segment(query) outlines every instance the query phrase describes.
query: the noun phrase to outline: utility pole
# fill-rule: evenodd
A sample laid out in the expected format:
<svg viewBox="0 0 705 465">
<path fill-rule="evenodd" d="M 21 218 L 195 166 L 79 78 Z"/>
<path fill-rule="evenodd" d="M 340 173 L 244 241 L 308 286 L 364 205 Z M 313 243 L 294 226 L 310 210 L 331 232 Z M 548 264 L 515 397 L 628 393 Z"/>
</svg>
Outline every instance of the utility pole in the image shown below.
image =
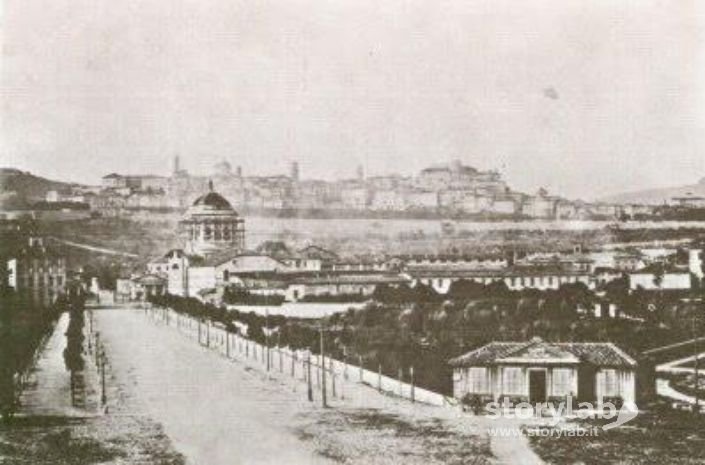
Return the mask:
<svg viewBox="0 0 705 465">
<path fill-rule="evenodd" d="M 323 323 L 321 322 L 319 326 L 320 340 L 320 360 L 321 376 L 322 398 L 322 404 L 323 408 L 327 408 L 326 378 L 325 367 L 324 336 Z"/>
</svg>

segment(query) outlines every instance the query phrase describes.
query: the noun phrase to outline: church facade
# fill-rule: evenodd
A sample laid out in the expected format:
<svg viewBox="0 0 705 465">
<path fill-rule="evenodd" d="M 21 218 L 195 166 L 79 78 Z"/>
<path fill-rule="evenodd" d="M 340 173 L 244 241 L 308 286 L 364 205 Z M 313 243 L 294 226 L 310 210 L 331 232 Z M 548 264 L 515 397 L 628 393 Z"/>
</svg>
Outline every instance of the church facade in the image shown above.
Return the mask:
<svg viewBox="0 0 705 465">
<path fill-rule="evenodd" d="M 185 253 L 201 256 L 205 258 L 217 253 L 225 251 L 243 251 L 245 247 L 245 232 L 244 221 L 223 196 L 213 190 L 213 184 L 209 181 L 209 192 L 197 198 L 180 222 L 180 226 L 187 239 Z"/>
<path fill-rule="evenodd" d="M 179 223 L 180 232 L 184 239 L 184 247 L 180 249 L 173 249 L 157 259 L 148 263 L 147 268 L 149 273 L 158 274 L 167 278 L 166 292 L 181 296 L 197 296 L 199 292 L 214 289 L 217 284 L 215 263 L 223 258 L 241 254 L 245 249 L 245 222 L 222 195 L 214 191 L 212 182 L 209 182 L 209 191 L 196 199 L 188 209 Z"/>
</svg>

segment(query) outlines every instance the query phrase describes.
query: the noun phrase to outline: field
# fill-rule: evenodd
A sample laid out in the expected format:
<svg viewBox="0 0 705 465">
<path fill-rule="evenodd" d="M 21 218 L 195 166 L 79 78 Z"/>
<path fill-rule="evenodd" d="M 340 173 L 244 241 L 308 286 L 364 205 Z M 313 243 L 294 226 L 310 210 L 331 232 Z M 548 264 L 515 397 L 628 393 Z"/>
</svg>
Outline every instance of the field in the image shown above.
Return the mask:
<svg viewBox="0 0 705 465">
<path fill-rule="evenodd" d="M 174 451 L 169 440 L 158 425 L 148 419 L 138 416 L 106 416 L 96 418 L 34 417 L 16 418 L 11 425 L 0 425 L 0 463 L 10 465 L 85 465 L 103 463 L 123 463 L 161 465 L 185 465 L 183 457 Z"/>
<path fill-rule="evenodd" d="M 531 444 L 538 455 L 549 464 L 575 464 L 594 465 L 617 464 L 659 464 L 688 465 L 705 463 L 705 416 L 674 410 L 664 403 L 657 403 L 649 406 L 632 421 L 621 427 L 607 431 L 601 431 L 597 437 L 553 437 L 531 436 Z M 587 426 L 599 426 L 597 422 L 582 423 Z"/>
<path fill-rule="evenodd" d="M 586 248 L 595 248 L 610 244 L 629 244 L 657 242 L 662 245 L 703 237 L 705 225 L 672 223 L 628 223 L 617 230 L 610 228 L 606 222 L 454 222 L 450 231 L 444 229 L 442 222 L 434 220 L 407 220 L 395 219 L 381 220 L 359 219 L 334 220 L 285 218 L 246 217 L 246 248 L 253 249 L 266 240 L 284 241 L 293 248 L 314 244 L 333 250 L 343 256 L 395 254 L 502 253 L 517 250 L 539 250 L 546 251 L 569 250 L 578 244 Z M 76 242 L 137 254 L 141 262 L 183 243 L 177 230 L 181 214 L 136 212 L 129 216 L 118 218 L 102 218 L 46 223 L 46 230 L 51 235 Z"/>
</svg>

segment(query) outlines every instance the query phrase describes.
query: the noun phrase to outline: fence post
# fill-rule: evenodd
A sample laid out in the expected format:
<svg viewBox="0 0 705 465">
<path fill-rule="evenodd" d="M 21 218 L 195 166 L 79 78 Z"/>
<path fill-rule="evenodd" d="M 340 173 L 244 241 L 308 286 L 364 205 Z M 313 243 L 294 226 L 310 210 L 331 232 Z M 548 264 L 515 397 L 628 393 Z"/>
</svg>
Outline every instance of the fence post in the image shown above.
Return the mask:
<svg viewBox="0 0 705 465">
<path fill-rule="evenodd" d="M 229 358 L 230 358 L 230 333 L 226 331 L 225 335 L 226 349 L 226 357 Z"/>
<path fill-rule="evenodd" d="M 398 373 L 399 391 L 399 396 L 402 397 L 403 397 L 402 385 L 403 381 L 403 370 L 401 367 L 398 369 Z"/>
<path fill-rule="evenodd" d="M 313 391 L 311 375 L 311 353 L 312 352 L 308 351 L 306 359 L 307 370 L 303 372 L 308 374 L 304 376 L 307 378 L 307 384 L 308 400 L 312 402 L 313 400 Z"/>
<path fill-rule="evenodd" d="M 291 377 L 294 378 L 295 378 L 295 364 L 297 357 L 297 353 L 293 351 L 290 352 L 291 360 Z"/>
<path fill-rule="evenodd" d="M 382 392 L 381 379 L 381 373 L 382 369 L 381 364 L 380 362 L 378 365 L 378 391 Z"/>
<path fill-rule="evenodd" d="M 410 395 L 412 403 L 415 402 L 415 387 L 414 372 L 414 368 L 412 365 L 410 368 L 410 388 L 411 390 Z"/>
<path fill-rule="evenodd" d="M 362 355 L 357 356 L 359 357 L 359 381 L 362 382 L 363 382 L 363 360 Z"/>
<path fill-rule="evenodd" d="M 320 389 L 320 369 L 316 369 L 316 387 Z M 320 356 L 319 358 L 319 366 L 320 364 Z"/>
<path fill-rule="evenodd" d="M 335 380 L 336 376 L 335 371 L 335 367 L 334 362 L 332 357 L 329 357 L 329 367 L 331 374 L 331 389 L 332 397 L 335 398 L 336 396 L 336 387 Z"/>
</svg>

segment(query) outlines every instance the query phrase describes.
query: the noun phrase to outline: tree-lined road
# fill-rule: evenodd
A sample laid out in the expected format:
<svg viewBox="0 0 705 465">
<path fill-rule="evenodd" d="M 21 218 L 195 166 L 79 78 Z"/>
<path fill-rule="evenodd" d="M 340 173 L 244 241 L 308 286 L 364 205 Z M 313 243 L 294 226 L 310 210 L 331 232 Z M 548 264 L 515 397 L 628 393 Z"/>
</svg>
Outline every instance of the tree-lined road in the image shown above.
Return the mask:
<svg viewBox="0 0 705 465">
<path fill-rule="evenodd" d="M 273 464 L 324 464 L 330 461 L 317 453 L 312 444 L 299 440 L 293 428 L 302 421 L 296 415 L 311 406 L 301 404 L 301 396 L 290 392 L 273 383 L 263 383 L 257 374 L 246 370 L 244 366 L 229 362 L 176 333 L 151 323 L 139 310 L 102 310 L 95 312 L 95 323 L 108 352 L 114 377 L 118 383 L 120 392 L 142 407 L 147 415 L 163 425 L 165 432 L 191 463 L 209 465 L 228 465 L 250 463 Z"/>
<path fill-rule="evenodd" d="M 106 348 L 110 363 L 109 396 L 163 425 L 166 434 L 190 463 L 210 465 L 257 464 L 326 464 L 330 463 L 430 465 L 452 463 L 488 464 L 494 451 L 499 463 L 513 463 L 518 450 L 526 459 L 532 456 L 525 439 L 511 440 L 498 445 L 486 435 L 487 422 L 461 413 L 455 409 L 446 409 L 412 403 L 379 393 L 371 387 L 351 382 L 346 383 L 344 401 L 340 396 L 342 386 L 338 385 L 338 397 L 328 399 L 334 408 L 320 408 L 320 393 L 314 388 L 315 403 L 308 402 L 305 383 L 290 378 L 287 370 L 266 374 L 257 362 L 230 360 L 149 316 L 143 310 L 125 308 L 94 311 L 94 323 Z"/>
</svg>

